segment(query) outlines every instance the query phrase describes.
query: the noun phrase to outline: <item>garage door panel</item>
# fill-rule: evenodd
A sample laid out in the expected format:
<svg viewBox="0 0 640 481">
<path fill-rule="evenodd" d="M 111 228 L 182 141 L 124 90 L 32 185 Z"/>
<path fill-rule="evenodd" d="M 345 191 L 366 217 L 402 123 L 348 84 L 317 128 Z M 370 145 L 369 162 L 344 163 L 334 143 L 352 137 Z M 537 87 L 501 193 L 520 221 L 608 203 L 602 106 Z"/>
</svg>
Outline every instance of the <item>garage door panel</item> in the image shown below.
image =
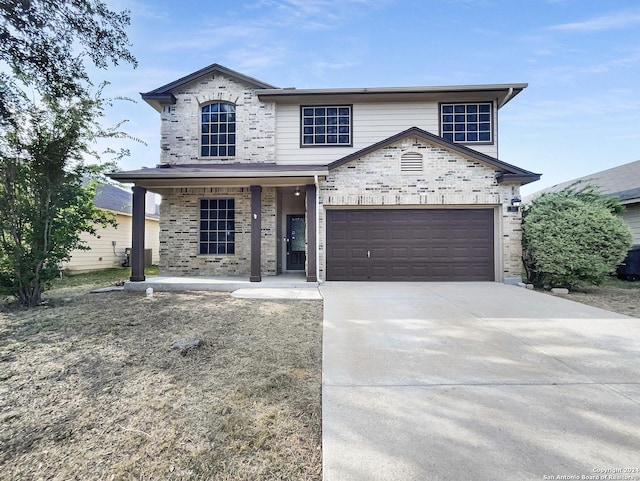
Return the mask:
<svg viewBox="0 0 640 481">
<path fill-rule="evenodd" d="M 405 260 L 409 257 L 409 253 L 410 249 L 407 247 L 392 247 L 387 251 L 389 252 L 389 256 L 391 259 L 395 259 L 399 261 L 401 261 Z"/>
<path fill-rule="evenodd" d="M 406 241 L 411 240 L 410 231 L 405 228 L 395 227 L 390 230 L 389 236 L 392 241 Z"/>
<path fill-rule="evenodd" d="M 390 232 L 387 228 L 383 227 L 376 227 L 368 231 L 369 239 L 374 242 L 379 241 L 387 242 L 390 236 Z"/>
<path fill-rule="evenodd" d="M 494 280 L 494 234 L 492 209 L 415 209 L 363 210 L 327 211 L 327 280 L 412 280 L 435 281 L 468 280 Z"/>
<path fill-rule="evenodd" d="M 411 247 L 409 250 L 409 254 L 410 258 L 415 259 L 424 259 L 428 258 L 429 254 L 429 249 L 426 247 Z"/>
</svg>

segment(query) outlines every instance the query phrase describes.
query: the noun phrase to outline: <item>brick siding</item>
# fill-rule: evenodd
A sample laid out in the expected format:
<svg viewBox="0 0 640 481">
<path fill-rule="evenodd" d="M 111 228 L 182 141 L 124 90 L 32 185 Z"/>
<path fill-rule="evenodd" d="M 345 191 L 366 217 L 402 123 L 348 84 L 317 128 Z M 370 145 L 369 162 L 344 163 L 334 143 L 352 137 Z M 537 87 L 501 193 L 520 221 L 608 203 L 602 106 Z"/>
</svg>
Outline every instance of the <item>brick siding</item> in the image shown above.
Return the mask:
<svg viewBox="0 0 640 481">
<path fill-rule="evenodd" d="M 253 87 L 217 73 L 191 83 L 175 92 L 176 104 L 163 107 L 161 114 L 161 164 L 187 164 L 237 162 L 275 162 L 275 105 L 260 102 Z M 213 157 L 200 157 L 200 118 L 202 106 L 215 101 L 228 102 L 236 105 L 236 156 L 223 158 Z"/>
<path fill-rule="evenodd" d="M 160 211 L 160 272 L 164 275 L 203 276 L 250 276 L 251 213 L 250 206 L 251 197 L 250 188 L 245 188 L 185 188 L 163 189 Z M 199 255 L 199 199 L 235 198 L 235 255 Z M 276 188 L 264 188 L 262 192 L 262 258 L 261 267 L 263 275 L 276 275 Z"/>
<path fill-rule="evenodd" d="M 496 208 L 502 218 L 501 232 L 496 236 L 496 243 L 502 243 L 498 250 L 502 257 L 501 268 L 505 279 L 519 278 L 521 274 L 520 213 L 507 212 L 506 208 L 514 197 L 520 193 L 517 185 L 497 184 L 495 171 L 481 163 L 413 137 L 409 137 L 394 144 L 343 165 L 330 172 L 325 181 L 320 182 L 319 201 L 322 207 L 394 206 L 436 208 L 441 206 L 456 207 L 482 206 Z M 401 172 L 400 165 L 401 156 L 406 153 L 420 153 L 423 159 L 423 172 Z M 319 263 L 321 278 L 325 279 L 325 209 L 320 209 L 320 233 L 319 237 L 320 253 Z"/>
</svg>

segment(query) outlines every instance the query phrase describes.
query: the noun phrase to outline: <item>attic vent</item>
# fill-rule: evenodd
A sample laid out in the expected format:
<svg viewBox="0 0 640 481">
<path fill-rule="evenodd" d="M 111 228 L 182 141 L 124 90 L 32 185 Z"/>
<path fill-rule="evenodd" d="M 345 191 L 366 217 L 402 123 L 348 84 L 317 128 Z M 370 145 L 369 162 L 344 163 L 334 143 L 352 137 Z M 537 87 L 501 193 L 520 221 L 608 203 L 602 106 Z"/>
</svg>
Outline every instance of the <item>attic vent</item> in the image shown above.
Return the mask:
<svg viewBox="0 0 640 481">
<path fill-rule="evenodd" d="M 423 156 L 419 153 L 406 153 L 401 156 L 400 169 L 402 173 L 408 173 L 423 172 Z"/>
</svg>

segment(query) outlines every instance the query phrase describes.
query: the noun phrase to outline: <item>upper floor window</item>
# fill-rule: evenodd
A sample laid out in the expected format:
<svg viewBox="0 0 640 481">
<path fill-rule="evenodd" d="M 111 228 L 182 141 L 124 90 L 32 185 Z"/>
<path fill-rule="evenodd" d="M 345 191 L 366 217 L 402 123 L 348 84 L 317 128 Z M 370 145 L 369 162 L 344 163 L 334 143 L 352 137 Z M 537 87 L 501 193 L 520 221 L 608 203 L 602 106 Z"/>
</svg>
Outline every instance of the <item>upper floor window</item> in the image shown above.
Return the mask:
<svg viewBox="0 0 640 481">
<path fill-rule="evenodd" d="M 302 129 L 301 142 L 302 146 L 348 146 L 352 145 L 352 107 L 348 105 L 329 105 L 327 106 L 303 106 L 301 109 L 301 117 Z"/>
<path fill-rule="evenodd" d="M 236 152 L 236 111 L 234 105 L 226 103 L 215 103 L 206 105 L 201 108 L 201 156 L 206 157 L 228 157 L 235 156 Z"/>
<path fill-rule="evenodd" d="M 485 103 L 451 103 L 441 104 L 441 134 L 444 139 L 458 143 L 471 143 L 478 142 L 489 143 L 493 141 L 492 130 L 492 102 Z"/>
</svg>

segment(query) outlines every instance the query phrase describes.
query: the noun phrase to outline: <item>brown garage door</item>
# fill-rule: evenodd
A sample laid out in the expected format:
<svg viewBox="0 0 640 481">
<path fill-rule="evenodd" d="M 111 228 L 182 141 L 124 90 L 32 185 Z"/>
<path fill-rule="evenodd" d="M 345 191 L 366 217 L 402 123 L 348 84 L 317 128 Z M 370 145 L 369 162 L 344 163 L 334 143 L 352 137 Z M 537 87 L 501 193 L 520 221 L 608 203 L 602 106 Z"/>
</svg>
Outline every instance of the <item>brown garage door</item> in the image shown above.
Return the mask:
<svg viewBox="0 0 640 481">
<path fill-rule="evenodd" d="M 424 281 L 494 281 L 494 233 L 492 209 L 394 209 L 390 210 L 327 210 L 327 280 Z"/>
</svg>

